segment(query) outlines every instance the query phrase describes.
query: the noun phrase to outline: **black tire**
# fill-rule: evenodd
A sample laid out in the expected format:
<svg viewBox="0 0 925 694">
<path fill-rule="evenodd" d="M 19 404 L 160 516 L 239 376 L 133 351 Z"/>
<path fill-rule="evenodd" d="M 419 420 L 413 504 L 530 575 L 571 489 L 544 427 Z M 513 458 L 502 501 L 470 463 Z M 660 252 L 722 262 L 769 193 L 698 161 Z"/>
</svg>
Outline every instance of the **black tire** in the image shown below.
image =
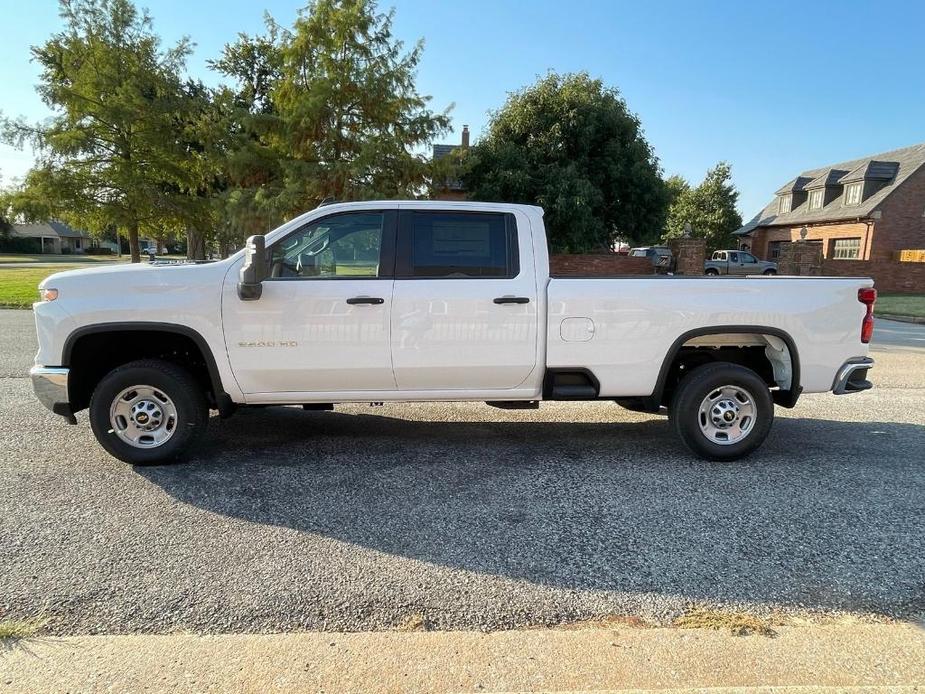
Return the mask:
<svg viewBox="0 0 925 694">
<path fill-rule="evenodd" d="M 776 275 L 777 273 L 778 272 L 774 269 L 768 269 L 763 272 L 764 275 Z"/>
<path fill-rule="evenodd" d="M 204 432 L 208 424 L 209 410 L 202 387 L 188 371 L 170 362 L 153 359 L 132 362 L 119 367 L 104 376 L 93 392 L 89 408 L 89 417 L 93 433 L 103 448 L 115 458 L 133 465 L 149 465 L 170 463 L 179 461 L 187 450 L 192 447 Z M 114 401 L 124 390 L 135 386 L 145 386 L 153 388 L 167 396 L 177 413 L 169 438 L 161 444 L 151 448 L 138 448 L 123 440 L 115 431 L 110 419 L 110 410 Z"/>
<path fill-rule="evenodd" d="M 681 381 L 673 396 L 669 409 L 669 418 L 676 432 L 691 451 L 700 457 L 715 461 L 731 461 L 747 456 L 761 445 L 767 436 L 773 423 L 774 409 L 773 401 L 767 384 L 753 370 L 727 362 L 717 362 L 696 368 Z M 744 391 L 751 398 L 753 419 L 741 440 L 730 443 L 719 443 L 702 430 L 700 409 L 706 398 L 727 385 Z M 705 415 L 705 426 L 709 426 L 709 417 Z M 724 434 L 720 429 L 719 437 Z"/>
<path fill-rule="evenodd" d="M 715 269 L 711 268 L 706 270 L 704 274 L 708 276 L 718 276 L 719 272 Z"/>
</svg>

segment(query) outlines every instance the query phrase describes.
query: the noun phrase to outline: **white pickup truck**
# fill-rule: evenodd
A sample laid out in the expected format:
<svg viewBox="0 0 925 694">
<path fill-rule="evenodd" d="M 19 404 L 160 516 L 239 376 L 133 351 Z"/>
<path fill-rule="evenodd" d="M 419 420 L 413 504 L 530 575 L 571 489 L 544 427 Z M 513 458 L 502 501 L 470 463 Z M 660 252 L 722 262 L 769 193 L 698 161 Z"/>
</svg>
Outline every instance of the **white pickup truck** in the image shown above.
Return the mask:
<svg viewBox="0 0 925 694">
<path fill-rule="evenodd" d="M 116 265 L 54 274 L 42 282 L 34 310 L 40 347 L 31 374 L 38 399 L 74 424 L 74 413 L 87 408 L 93 433 L 110 455 L 135 465 L 177 460 L 205 429 L 210 408 L 227 418 L 238 406 L 301 405 L 308 409 L 330 409 L 335 403 L 401 401 L 484 401 L 503 408 L 533 408 L 542 400 L 608 400 L 638 411 L 667 412 L 677 433 L 696 455 L 726 461 L 748 454 L 763 442 L 772 424 L 774 405 L 793 407 L 802 392 L 852 393 L 872 387 L 865 377 L 873 362 L 868 356 L 876 294 L 870 279 L 789 277 L 708 278 L 675 276 L 550 277 L 542 209 L 533 206 L 464 202 L 393 201 L 332 204 L 315 209 L 262 236 L 250 237 L 246 249 L 218 263 L 167 265 Z"/>
</svg>

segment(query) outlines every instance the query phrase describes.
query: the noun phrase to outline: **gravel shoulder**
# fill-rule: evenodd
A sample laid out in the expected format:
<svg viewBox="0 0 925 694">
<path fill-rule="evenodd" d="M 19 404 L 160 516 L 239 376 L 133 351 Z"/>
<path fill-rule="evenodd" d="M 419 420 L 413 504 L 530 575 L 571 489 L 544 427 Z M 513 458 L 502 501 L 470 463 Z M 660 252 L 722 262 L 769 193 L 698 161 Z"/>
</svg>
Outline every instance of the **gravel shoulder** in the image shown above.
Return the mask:
<svg viewBox="0 0 925 694">
<path fill-rule="evenodd" d="M 214 419 L 206 443 L 187 465 L 136 470 L 107 457 L 95 443 L 85 420 L 71 428 L 36 404 L 27 378 L 0 378 L 0 620 L 41 618 L 44 634 L 195 633 L 390 630 L 421 622 L 432 629 L 487 630 L 553 625 L 614 615 L 634 616 L 652 624 L 668 624 L 695 604 L 761 614 L 864 614 L 875 620 L 914 619 L 925 613 L 925 400 L 922 396 L 923 359 L 918 354 L 877 354 L 877 390 L 848 397 L 806 396 L 795 411 L 782 410 L 764 449 L 748 460 L 722 466 L 694 459 L 670 435 L 665 419 L 625 411 L 610 403 L 552 403 L 534 411 L 503 412 L 480 404 L 345 406 L 330 414 L 285 408 L 250 410 L 222 423 Z M 19 341 L 12 328 L 0 330 L 7 376 L 31 359 L 32 344 L 9 354 L 5 345 Z"/>
</svg>

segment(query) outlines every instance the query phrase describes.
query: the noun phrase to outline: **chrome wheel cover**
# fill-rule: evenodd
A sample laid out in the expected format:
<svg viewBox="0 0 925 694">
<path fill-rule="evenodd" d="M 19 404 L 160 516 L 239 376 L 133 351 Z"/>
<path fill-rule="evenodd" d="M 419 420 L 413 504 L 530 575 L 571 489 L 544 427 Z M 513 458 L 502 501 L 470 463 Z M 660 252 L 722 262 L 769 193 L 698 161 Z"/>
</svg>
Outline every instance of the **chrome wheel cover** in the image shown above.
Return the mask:
<svg viewBox="0 0 925 694">
<path fill-rule="evenodd" d="M 124 389 L 113 400 L 110 407 L 110 419 L 111 431 L 124 442 L 135 448 L 149 449 L 161 446 L 169 440 L 176 430 L 178 419 L 176 406 L 164 392 L 151 386 L 137 385 Z"/>
<path fill-rule="evenodd" d="M 698 413 L 698 421 L 702 433 L 711 442 L 720 445 L 731 445 L 739 442 L 746 438 L 754 428 L 757 412 L 753 396 L 746 390 L 738 386 L 726 385 L 712 390 L 701 402 Z"/>
</svg>

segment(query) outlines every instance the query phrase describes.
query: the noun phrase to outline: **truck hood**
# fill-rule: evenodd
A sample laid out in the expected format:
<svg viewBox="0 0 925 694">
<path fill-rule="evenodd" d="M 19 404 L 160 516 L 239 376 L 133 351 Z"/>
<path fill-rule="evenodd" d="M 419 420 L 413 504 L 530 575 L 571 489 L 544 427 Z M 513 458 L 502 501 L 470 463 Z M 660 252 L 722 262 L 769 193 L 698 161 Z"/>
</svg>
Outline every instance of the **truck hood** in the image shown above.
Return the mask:
<svg viewBox="0 0 925 694">
<path fill-rule="evenodd" d="M 161 265 L 145 263 L 107 265 L 61 272 L 50 275 L 39 284 L 39 288 L 53 288 L 59 291 L 59 300 L 66 303 L 75 298 L 104 294 L 123 297 L 135 294 L 144 294 L 188 291 L 208 285 L 218 288 L 228 268 L 230 258 L 219 262 L 203 264 L 167 264 Z"/>
</svg>

